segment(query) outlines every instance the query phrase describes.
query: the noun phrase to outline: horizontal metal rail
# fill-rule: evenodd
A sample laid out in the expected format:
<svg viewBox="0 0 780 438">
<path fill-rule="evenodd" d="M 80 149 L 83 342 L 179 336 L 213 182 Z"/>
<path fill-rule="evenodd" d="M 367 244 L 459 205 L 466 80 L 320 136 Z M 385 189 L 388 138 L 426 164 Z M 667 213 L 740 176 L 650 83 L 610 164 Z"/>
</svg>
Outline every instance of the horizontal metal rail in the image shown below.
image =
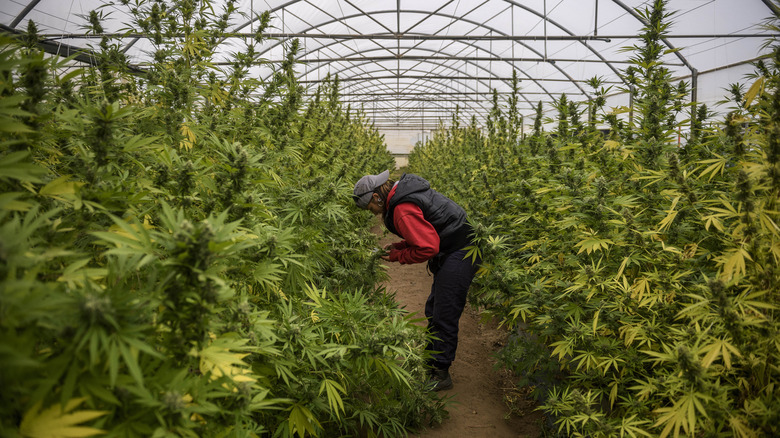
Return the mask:
<svg viewBox="0 0 780 438">
<path fill-rule="evenodd" d="M 440 96 L 473 96 L 482 98 L 485 96 L 493 96 L 493 90 L 486 90 L 482 92 L 472 92 L 468 91 L 460 92 L 410 92 L 396 91 L 381 93 L 376 92 L 356 93 L 339 93 L 339 97 L 385 97 L 389 99 L 394 99 L 399 97 L 406 98 L 412 97 L 419 101 L 434 101 L 447 100 L 438 98 Z M 519 91 L 517 95 L 536 95 L 565 94 L 580 95 L 579 91 L 563 92 L 533 92 Z M 498 96 L 503 96 L 512 95 L 511 91 L 496 92 Z M 312 96 L 316 94 L 313 92 L 303 93 L 307 96 Z M 429 98 L 434 95 L 436 98 Z M 425 97 L 429 97 L 427 100 Z"/>
<path fill-rule="evenodd" d="M 634 62 L 628 59 L 624 60 L 611 60 L 605 61 L 598 59 L 566 58 L 543 58 L 509 57 L 468 56 L 433 55 L 435 56 L 398 54 L 394 56 L 361 56 L 337 57 L 310 59 L 296 59 L 295 63 L 307 64 L 337 62 L 374 62 L 404 60 L 421 61 L 478 61 L 529 62 L 542 63 L 546 62 L 554 64 L 558 62 L 612 64 L 630 64 Z M 272 60 L 261 60 L 262 64 L 268 63 L 273 64 L 287 62 L 286 60 L 278 59 Z M 683 66 L 683 63 L 664 63 L 665 66 Z M 234 63 L 228 62 L 217 62 L 213 65 L 231 65 Z"/>
<path fill-rule="evenodd" d="M 385 34 L 351 34 L 329 33 L 275 33 L 227 32 L 222 37 L 229 38 L 254 38 L 258 36 L 263 39 L 286 39 L 299 38 L 345 40 L 407 40 L 418 41 L 422 40 L 471 41 L 593 41 L 611 42 L 611 40 L 634 39 L 640 39 L 640 35 L 504 35 L 444 35 L 383 33 Z M 125 38 L 152 38 L 151 33 L 127 32 L 125 33 L 51 33 L 41 34 L 42 37 L 49 39 L 71 39 L 100 38 L 105 37 L 118 39 Z M 666 34 L 663 38 L 684 39 L 721 38 L 757 38 L 776 37 L 777 35 L 766 33 L 737 33 L 733 34 Z M 165 38 L 185 38 L 185 33 L 176 33 L 170 34 L 164 33 Z"/>
<path fill-rule="evenodd" d="M 419 79 L 442 80 L 462 81 L 475 80 L 486 81 L 490 80 L 503 81 L 511 81 L 513 77 L 473 76 L 458 76 L 436 75 L 400 75 L 394 74 L 392 75 L 362 76 L 352 77 L 338 77 L 339 82 L 359 82 L 375 80 L 394 79 Z M 518 78 L 518 82 L 531 81 L 563 82 L 569 83 L 573 82 L 586 83 L 590 80 L 573 80 L 557 78 Z M 320 83 L 324 81 L 324 77 L 322 80 L 298 80 L 297 82 L 302 84 L 313 83 Z M 602 84 L 623 84 L 623 82 L 617 81 L 603 81 Z"/>
</svg>

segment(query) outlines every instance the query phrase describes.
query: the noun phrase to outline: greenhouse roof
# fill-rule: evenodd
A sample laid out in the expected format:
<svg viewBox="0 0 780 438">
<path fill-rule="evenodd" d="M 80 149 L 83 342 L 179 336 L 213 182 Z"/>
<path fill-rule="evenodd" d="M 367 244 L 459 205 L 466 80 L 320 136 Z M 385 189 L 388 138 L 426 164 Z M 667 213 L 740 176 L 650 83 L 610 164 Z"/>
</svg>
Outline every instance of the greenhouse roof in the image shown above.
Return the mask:
<svg viewBox="0 0 780 438">
<path fill-rule="evenodd" d="M 408 0 L 378 1 L 356 0 L 313 1 L 238 0 L 216 65 L 229 64 L 233 53 L 241 52 L 257 31 L 259 14 L 270 10 L 271 20 L 257 49 L 265 61 L 253 68 L 252 74 L 267 80 L 283 60 L 293 38 L 300 41 L 298 80 L 311 91 L 329 75 L 339 75 L 342 101 L 363 110 L 380 130 L 428 131 L 442 120 L 448 123 L 457 106 L 464 122 L 476 115 L 480 122 L 491 109 L 492 89 L 503 99 L 510 92 L 514 71 L 520 81 L 520 112 L 530 117 L 537 102 L 558 100 L 562 94 L 575 101 L 585 101 L 594 96 L 588 80 L 599 76 L 611 90 L 608 106 L 628 105 L 624 73 L 634 52 L 624 48 L 642 44 L 639 36 L 645 23 L 640 11 L 653 6 L 649 0 Z M 761 25 L 779 12 L 774 0 L 669 0 L 670 24 L 664 42 L 669 51 L 662 57 L 674 78 L 690 84 L 691 98 L 715 109 L 731 83 L 744 83 L 754 61 L 769 52 L 764 46 L 772 34 Z M 99 44 L 99 36 L 85 32 L 85 16 L 99 8 L 105 16 L 104 31 L 117 39 L 133 67 L 142 70 L 149 64 L 154 42 L 132 23 L 131 7 L 146 7 L 155 1 L 57 0 L 0 0 L 0 23 L 6 31 L 23 32 L 32 19 L 45 39 L 46 50 L 52 53 L 72 53 L 73 48 L 94 48 Z M 228 1 L 217 0 L 210 2 L 218 14 Z"/>
</svg>

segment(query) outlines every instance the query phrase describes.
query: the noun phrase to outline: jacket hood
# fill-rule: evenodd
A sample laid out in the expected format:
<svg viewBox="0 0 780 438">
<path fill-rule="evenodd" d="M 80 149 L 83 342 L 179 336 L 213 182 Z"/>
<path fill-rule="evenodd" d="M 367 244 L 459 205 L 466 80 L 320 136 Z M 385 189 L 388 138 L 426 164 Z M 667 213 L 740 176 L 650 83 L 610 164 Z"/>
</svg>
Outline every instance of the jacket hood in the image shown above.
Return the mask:
<svg viewBox="0 0 780 438">
<path fill-rule="evenodd" d="M 403 174 L 396 185 L 395 192 L 393 198 L 400 199 L 412 193 L 425 191 L 430 189 L 430 184 L 428 181 L 417 175 L 411 174 Z"/>
</svg>

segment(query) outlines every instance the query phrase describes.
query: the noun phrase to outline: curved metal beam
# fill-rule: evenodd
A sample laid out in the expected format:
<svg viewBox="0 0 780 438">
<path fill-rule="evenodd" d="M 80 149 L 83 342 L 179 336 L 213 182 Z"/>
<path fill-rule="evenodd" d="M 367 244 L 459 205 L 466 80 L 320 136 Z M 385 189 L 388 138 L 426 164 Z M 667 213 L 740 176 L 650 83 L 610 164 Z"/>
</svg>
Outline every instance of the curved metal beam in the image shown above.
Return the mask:
<svg viewBox="0 0 780 438">
<path fill-rule="evenodd" d="M 478 23 L 472 20 L 447 14 L 437 13 L 430 13 L 429 11 L 413 10 L 405 10 L 404 12 L 408 13 L 427 14 L 426 19 L 436 15 L 472 24 L 480 28 L 484 28 L 503 36 L 509 35 L 482 23 Z M 574 33 L 570 31 L 565 27 L 534 10 L 511 0 L 504 0 L 504 2 L 527 11 L 543 19 L 559 28 L 570 36 L 574 36 Z M 580 41 L 583 45 L 603 62 L 620 78 L 625 82 L 619 72 L 596 50 L 582 41 Z M 304 30 L 304 32 L 318 27 L 336 22 L 342 22 L 346 25 L 345 20 L 366 15 L 364 14 L 355 14 L 338 18 L 334 17 L 334 21 L 323 22 Z M 286 3 L 281 7 L 272 9 L 270 12 L 274 12 L 282 8 L 298 2 L 307 0 L 297 0 Z M 384 10 L 380 11 L 373 11 L 372 14 L 386 14 L 395 13 L 395 10 Z M 541 53 L 524 44 L 520 44 L 524 47 L 541 57 L 544 57 Z M 573 79 L 560 67 L 555 66 L 561 74 L 570 79 L 574 83 Z M 237 27 L 236 30 L 242 29 L 250 24 L 254 20 L 250 20 L 242 25 Z M 272 45 L 261 54 L 276 47 L 281 43 Z M 587 95 L 586 91 L 577 85 L 577 86 L 583 94 Z"/>
<path fill-rule="evenodd" d="M 434 84 L 438 87 L 433 87 L 426 84 L 408 84 L 407 89 L 414 92 L 428 90 L 432 89 L 437 90 L 451 90 L 455 91 L 458 89 L 450 85 L 438 82 Z M 476 99 L 471 101 L 471 105 L 468 105 L 469 110 L 477 113 L 490 111 L 487 105 L 487 100 L 478 100 Z M 373 89 L 373 85 L 364 83 L 360 83 L 350 91 L 358 93 L 366 89 Z M 390 90 L 390 95 L 395 94 L 395 90 Z M 425 101 L 428 102 L 435 102 L 435 100 Z"/>
<path fill-rule="evenodd" d="M 542 90 L 548 93 L 549 98 L 554 100 L 554 98 L 545 87 L 534 78 L 522 70 L 516 68 L 513 64 L 506 62 L 508 64 L 514 69 L 526 76 L 521 80 L 529 80 L 533 82 Z M 487 72 L 488 76 L 493 75 L 498 80 L 500 80 L 498 76 L 494 74 L 491 70 L 482 66 L 478 63 L 467 60 L 469 61 L 464 61 L 466 64 L 474 66 L 474 68 Z M 573 84 L 585 95 L 588 95 L 583 88 L 578 85 L 576 81 L 567 74 L 559 67 L 555 67 Z M 321 69 L 331 64 L 334 61 L 327 61 L 320 64 L 317 69 Z M 453 68 L 444 64 L 431 61 L 423 61 L 425 62 L 435 64 L 447 68 Z M 479 50 L 486 50 L 483 48 L 470 43 L 462 43 Z M 325 47 L 329 47 L 338 43 L 337 41 L 329 44 L 318 47 L 316 50 L 320 50 Z M 353 65 L 377 64 L 375 62 L 367 61 L 368 62 L 357 64 L 353 62 Z M 528 49 L 540 56 L 542 55 L 531 48 Z M 311 74 L 312 71 L 316 71 L 316 69 L 306 72 L 306 74 Z M 363 52 L 353 52 L 353 54 L 358 55 Z M 270 47 L 262 53 L 264 53 L 271 49 Z M 313 53 L 313 51 L 307 52 L 305 53 L 308 54 Z M 490 87 L 490 85 L 485 83 L 486 87 Z M 393 72 L 388 69 L 384 69 L 390 72 Z M 435 53 L 437 53 L 429 49 L 426 49 Z M 418 65 L 423 63 L 422 60 Z M 278 44 L 273 46 L 274 47 L 278 46 Z M 299 77 L 303 76 L 302 73 Z"/>
<path fill-rule="evenodd" d="M 666 44 L 669 49 L 674 50 L 674 53 L 681 62 L 694 74 L 696 70 L 680 52 L 679 50 L 675 50 L 675 48 L 665 37 L 660 39 Z M 628 6 L 620 0 L 611 0 L 616 4 L 622 8 L 628 13 L 645 26 L 650 24 L 645 20 L 632 8 Z"/>
<path fill-rule="evenodd" d="M 765 5 L 769 8 L 776 17 L 780 17 L 780 8 L 778 8 L 778 6 L 774 4 L 774 0 L 762 0 Z"/>
<path fill-rule="evenodd" d="M 29 2 L 25 8 L 21 11 L 19 15 L 16 16 L 9 26 L 10 28 L 14 28 L 34 9 L 41 0 L 29 0 Z"/>
<path fill-rule="evenodd" d="M 544 20 L 552 24 L 568 34 L 570 36 L 574 36 L 574 33 L 558 23 L 554 20 L 549 19 L 549 16 L 539 13 L 539 12 L 517 2 L 512 0 L 504 0 L 505 2 L 531 13 Z M 581 41 L 579 42 L 606 64 L 613 72 L 619 78 L 627 85 L 628 85 L 621 75 L 599 52 L 589 45 L 588 45 L 586 41 Z"/>
<path fill-rule="evenodd" d="M 498 75 L 489 74 L 485 76 L 473 76 L 463 75 L 461 69 L 454 65 L 450 65 L 438 60 L 430 60 L 425 63 L 432 64 L 443 69 L 457 72 L 460 75 L 450 78 L 466 85 L 465 81 L 470 79 L 477 83 L 482 84 L 487 88 L 492 88 L 486 81 L 495 80 L 499 82 L 508 82 Z M 380 65 L 374 60 L 368 59 L 362 62 L 352 62 L 351 65 L 340 69 L 337 73 L 351 70 L 354 68 L 359 68 L 363 66 L 372 64 L 382 68 L 370 71 L 361 69 L 360 70 L 367 74 L 372 73 L 377 73 L 383 71 L 387 71 L 387 69 Z M 416 79 L 425 79 L 424 73 L 430 75 L 430 71 L 416 68 L 423 63 L 417 63 L 416 65 L 405 69 L 405 72 L 418 72 L 422 75 L 414 77 Z M 308 74 L 311 74 L 319 69 L 321 69 L 336 61 L 324 61 L 318 69 L 309 70 Z M 402 75 L 396 75 L 394 72 L 392 75 L 396 80 L 405 77 Z M 543 91 L 548 92 L 544 88 L 540 87 Z M 303 75 L 298 76 L 303 78 Z M 372 78 L 368 78 L 370 81 Z"/>
<path fill-rule="evenodd" d="M 434 64 L 440 67 L 451 70 L 456 71 L 460 73 L 461 71 L 452 66 L 447 65 L 439 62 L 429 61 L 428 64 Z M 458 80 L 458 83 L 463 85 L 466 88 L 473 90 L 475 92 L 479 92 L 468 85 L 466 81 Z M 544 88 L 545 87 L 540 87 L 549 98 L 554 99 L 551 93 Z M 363 65 L 372 64 L 377 64 L 371 61 L 367 61 L 360 64 L 356 64 L 355 67 L 359 67 Z M 413 67 L 405 71 L 413 71 L 423 73 L 427 70 L 417 70 Z M 482 83 L 487 88 L 493 90 L 488 84 L 484 84 L 484 80 L 476 80 L 477 83 Z M 339 71 L 349 71 L 349 67 Z M 374 73 L 377 71 L 366 72 L 369 73 Z M 499 81 L 504 82 L 503 79 Z M 538 84 L 535 79 L 534 82 Z M 532 102 L 526 101 L 530 104 Z"/>
<path fill-rule="evenodd" d="M 476 104 L 476 108 L 472 105 L 468 105 L 468 107 L 473 114 L 481 116 L 485 116 L 491 112 L 492 99 L 476 99 L 474 100 L 468 99 L 461 102 Z M 529 106 L 526 108 L 521 108 L 520 110 L 526 109 L 533 112 L 536 104 L 532 102 L 523 96 L 524 99 Z M 460 94 L 461 92 L 453 87 L 446 84 L 437 84 L 448 88 L 454 90 L 454 94 Z M 418 89 L 424 89 L 425 86 L 413 84 L 415 90 Z M 370 87 L 362 83 L 358 84 L 364 89 Z M 432 100 L 428 100 L 425 102 L 439 102 L 433 98 Z M 388 96 L 390 101 L 393 101 L 392 97 Z M 483 95 L 487 93 L 479 93 Z M 360 91 L 360 89 L 355 91 Z"/>
<path fill-rule="evenodd" d="M 469 19 L 448 14 L 438 13 L 434 15 L 469 23 L 479 28 L 483 28 L 502 36 L 508 36 L 508 34 L 493 28 Z M 343 21 L 349 19 L 364 16 L 360 14 L 354 14 L 329 21 L 322 22 L 303 30 L 305 32 L 321 26 Z M 574 81 L 574 79 L 560 67 L 554 64 L 551 64 L 565 77 L 571 81 L 583 94 L 587 95 L 588 93 Z M 622 79 L 618 72 L 597 52 L 592 47 L 585 45 L 618 75 Z M 526 44 L 520 44 L 525 48 L 539 56 L 544 57 L 541 53 Z M 282 42 L 271 45 L 264 50 L 259 52 L 261 55 L 279 46 Z M 384 10 L 380 11 L 373 11 L 372 14 L 387 14 L 394 13 L 394 10 Z M 429 11 L 411 10 L 405 10 L 406 13 L 429 14 Z M 558 23 L 553 23 L 569 35 L 575 35 L 567 29 L 562 27 Z M 476 46 L 471 43 L 462 43 L 480 50 L 489 51 L 482 47 Z M 343 42 L 336 41 L 336 42 L 321 46 L 316 50 L 336 44 L 343 44 Z M 252 19 L 250 21 L 240 26 L 236 27 L 236 31 L 242 29 L 251 23 Z M 529 80 L 533 80 L 530 76 L 521 71 L 522 73 L 527 75 Z M 536 84 L 542 89 L 545 88 L 539 84 Z M 528 10 L 526 7 L 517 5 L 522 8 Z M 312 52 L 304 52 L 303 55 L 305 55 Z M 508 63 L 515 69 L 514 65 Z M 352 52 L 356 54 L 361 52 Z M 534 12 L 536 15 L 540 14 Z"/>
<path fill-rule="evenodd" d="M 425 91 L 432 89 L 436 89 L 435 87 L 431 87 L 424 84 L 418 84 L 414 83 L 409 85 L 408 89 L 418 91 L 416 90 Z M 364 82 L 358 84 L 351 92 L 359 92 L 363 90 L 373 87 Z M 437 82 L 435 84 L 443 89 L 447 89 L 455 91 L 461 91 L 451 85 L 443 83 Z M 482 101 L 474 99 L 476 100 L 472 101 L 482 110 L 486 110 L 487 108 Z M 426 102 L 433 102 L 436 100 L 426 100 Z"/>
<path fill-rule="evenodd" d="M 368 60 L 361 63 L 352 63 L 352 65 L 339 70 L 341 72 L 348 71 L 352 68 L 359 68 L 365 65 L 371 64 L 378 65 L 376 62 Z M 460 74 L 462 71 L 453 66 L 431 60 L 425 63 L 436 65 L 443 68 L 456 71 Z M 552 99 L 554 99 L 551 93 L 535 79 L 530 77 L 527 79 L 532 81 Z M 328 61 L 320 64 L 316 69 L 308 71 L 307 74 L 311 74 L 318 69 L 323 69 L 329 65 L 334 61 Z M 467 62 L 467 64 L 472 65 L 477 69 L 481 69 L 484 71 L 488 72 L 488 76 L 493 75 L 491 71 L 483 67 L 476 63 L 471 62 Z M 475 78 L 474 80 L 478 83 L 482 83 L 487 88 L 491 88 L 490 84 L 486 84 L 484 79 L 479 79 Z M 414 66 L 405 70 L 406 71 L 415 71 L 426 72 L 421 70 L 414 70 Z M 495 75 L 494 74 L 495 80 L 502 82 L 506 82 Z M 467 87 L 468 87 L 465 81 L 458 81 Z M 364 73 L 369 73 L 361 68 L 360 70 Z M 384 71 L 390 71 L 389 69 L 383 68 Z M 370 73 L 375 73 L 377 71 L 373 71 Z M 422 62 L 417 64 L 418 65 L 422 64 Z M 524 71 L 523 74 L 527 75 Z M 299 75 L 300 77 L 304 75 Z"/>
</svg>

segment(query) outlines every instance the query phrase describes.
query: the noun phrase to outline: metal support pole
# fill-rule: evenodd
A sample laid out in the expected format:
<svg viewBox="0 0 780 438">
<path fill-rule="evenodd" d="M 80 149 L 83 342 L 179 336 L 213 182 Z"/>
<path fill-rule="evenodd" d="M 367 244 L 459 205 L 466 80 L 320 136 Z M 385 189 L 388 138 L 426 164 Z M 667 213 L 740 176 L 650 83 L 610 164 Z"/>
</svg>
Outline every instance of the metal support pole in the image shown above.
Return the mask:
<svg viewBox="0 0 780 438">
<path fill-rule="evenodd" d="M 420 100 L 421 112 L 421 118 L 422 132 L 424 136 L 425 128 L 425 100 Z"/>
<path fill-rule="evenodd" d="M 545 63 L 547 60 L 547 15 L 546 0 L 544 0 L 544 57 Z"/>
<path fill-rule="evenodd" d="M 589 125 L 593 126 L 593 99 L 589 98 L 588 99 L 588 119 Z"/>
<path fill-rule="evenodd" d="M 695 122 L 695 118 L 697 117 L 697 110 L 698 88 L 698 77 L 699 73 L 697 69 L 692 69 L 691 84 L 691 118 L 690 116 L 691 124 L 691 131 L 693 131 L 693 126 Z"/>
<path fill-rule="evenodd" d="M 524 118 L 522 114 L 520 114 L 520 118 L 521 136 L 521 140 L 523 140 L 525 139 L 524 128 Z"/>
</svg>

